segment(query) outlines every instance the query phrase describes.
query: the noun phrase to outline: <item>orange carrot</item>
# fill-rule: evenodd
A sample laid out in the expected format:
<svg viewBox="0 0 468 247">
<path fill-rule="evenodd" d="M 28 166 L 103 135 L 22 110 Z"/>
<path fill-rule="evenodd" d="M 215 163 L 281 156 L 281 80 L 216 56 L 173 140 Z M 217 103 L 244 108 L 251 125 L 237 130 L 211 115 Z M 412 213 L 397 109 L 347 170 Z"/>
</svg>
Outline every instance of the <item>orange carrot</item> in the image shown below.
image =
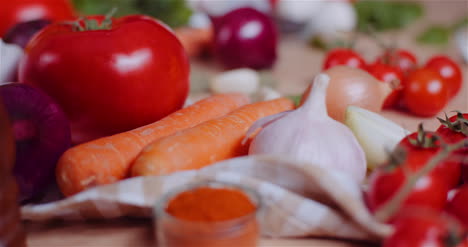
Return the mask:
<svg viewBox="0 0 468 247">
<path fill-rule="evenodd" d="M 283 98 L 274 100 L 256 103 L 242 107 L 223 117 L 211 120 L 194 127 L 160 139 L 147 146 L 140 154 L 132 167 L 131 176 L 164 175 L 178 171 L 196 169 L 202 168 L 215 162 L 247 154 L 248 148 L 241 143 L 247 131 L 252 124 L 261 118 L 281 112 L 293 109 L 294 105 L 289 99 Z"/>
<path fill-rule="evenodd" d="M 178 38 L 189 56 L 198 56 L 202 53 L 204 49 L 208 47 L 212 41 L 213 35 L 213 30 L 211 27 L 207 28 L 197 28 L 181 27 L 183 28 L 178 28 L 174 30 L 175 33 Z"/>
<path fill-rule="evenodd" d="M 243 105 L 247 104 L 249 101 L 246 96 L 239 94 L 225 94 L 213 96 L 198 102 L 193 105 L 178 111 L 157 122 L 126 132 L 107 137 L 101 138 L 72 148 L 66 151 L 59 160 L 56 171 L 57 182 L 63 194 L 68 196 L 94 186 L 113 183 L 126 177 L 129 175 L 130 167 L 140 151 L 147 145 L 159 138 L 173 134 L 181 130 L 192 127 L 208 120 L 222 116 Z"/>
</svg>

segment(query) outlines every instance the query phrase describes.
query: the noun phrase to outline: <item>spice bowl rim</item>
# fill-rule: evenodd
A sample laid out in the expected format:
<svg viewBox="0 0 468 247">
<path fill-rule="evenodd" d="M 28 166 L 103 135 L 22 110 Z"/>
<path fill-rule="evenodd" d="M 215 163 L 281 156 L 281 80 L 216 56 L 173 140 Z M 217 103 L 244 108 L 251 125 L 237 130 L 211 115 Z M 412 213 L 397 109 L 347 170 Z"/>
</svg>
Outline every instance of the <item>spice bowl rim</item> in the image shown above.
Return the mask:
<svg viewBox="0 0 468 247">
<path fill-rule="evenodd" d="M 175 222 L 180 222 L 181 224 L 198 226 L 209 225 L 215 225 L 219 227 L 219 230 L 231 228 L 241 224 L 250 220 L 253 218 L 256 219 L 263 210 L 264 203 L 259 193 L 252 189 L 245 186 L 227 182 L 223 182 L 212 180 L 205 180 L 203 181 L 195 182 L 176 187 L 168 191 L 159 199 L 155 203 L 153 209 L 153 219 L 156 225 L 161 219 L 166 219 Z M 200 187 L 221 188 L 229 188 L 241 191 L 245 194 L 256 207 L 251 213 L 232 219 L 212 222 L 196 221 L 185 220 L 172 215 L 166 211 L 168 203 L 179 194 L 187 191 L 191 191 L 197 188 L 202 188 Z"/>
</svg>

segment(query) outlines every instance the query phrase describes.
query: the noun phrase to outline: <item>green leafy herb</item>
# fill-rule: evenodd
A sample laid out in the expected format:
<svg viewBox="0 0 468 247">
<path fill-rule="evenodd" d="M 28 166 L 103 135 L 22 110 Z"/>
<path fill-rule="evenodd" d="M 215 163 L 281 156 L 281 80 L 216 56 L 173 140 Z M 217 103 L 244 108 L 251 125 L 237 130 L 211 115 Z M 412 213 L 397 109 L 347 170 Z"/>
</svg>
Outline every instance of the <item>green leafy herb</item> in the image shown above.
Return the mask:
<svg viewBox="0 0 468 247">
<path fill-rule="evenodd" d="M 450 26 L 435 25 L 430 27 L 417 37 L 417 41 L 424 44 L 441 45 L 447 45 L 453 33 L 454 32 L 460 28 L 466 25 L 468 25 L 468 17 L 464 17 L 464 18 L 458 21 L 454 24 Z"/>
<path fill-rule="evenodd" d="M 120 16 L 132 14 L 144 14 L 152 16 L 162 21 L 172 27 L 177 27 L 187 23 L 191 14 L 191 10 L 186 4 L 185 0 L 72 0 L 75 6 L 82 14 L 89 15 L 103 15 L 116 6 L 118 9 L 116 16 Z"/>
<path fill-rule="evenodd" d="M 434 26 L 429 28 L 418 37 L 417 39 L 420 43 L 431 44 L 440 45 L 447 44 L 449 40 L 452 33 L 450 29 L 445 27 L 439 26 Z"/>
<path fill-rule="evenodd" d="M 370 30 L 381 31 L 403 28 L 423 15 L 423 9 L 421 4 L 413 2 L 404 2 L 365 0 L 358 1 L 355 5 L 354 5 L 358 15 L 358 29 L 361 31 L 366 32 Z"/>
</svg>

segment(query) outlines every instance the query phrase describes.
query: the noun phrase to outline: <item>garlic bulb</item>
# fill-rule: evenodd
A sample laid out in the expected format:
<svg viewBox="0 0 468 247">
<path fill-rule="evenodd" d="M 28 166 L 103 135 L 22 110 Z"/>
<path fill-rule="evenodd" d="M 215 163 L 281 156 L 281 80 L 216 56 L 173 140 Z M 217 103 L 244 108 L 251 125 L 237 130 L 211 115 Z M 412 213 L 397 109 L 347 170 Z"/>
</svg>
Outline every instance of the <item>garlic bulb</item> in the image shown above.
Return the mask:
<svg viewBox="0 0 468 247">
<path fill-rule="evenodd" d="M 466 64 L 467 62 L 468 64 L 468 27 L 465 26 L 465 27 L 460 28 L 455 34 L 455 40 L 457 44 L 457 46 Z"/>
<path fill-rule="evenodd" d="M 227 0 L 223 1 L 203 0 L 188 0 L 187 2 L 190 7 L 195 11 L 204 13 L 210 16 L 218 17 L 224 15 L 233 10 L 244 7 L 249 7 L 267 13 L 271 11 L 271 6 L 268 0 L 241 0 L 231 1 Z"/>
<path fill-rule="evenodd" d="M 263 128 L 256 136 L 250 145 L 249 154 L 271 154 L 283 156 L 287 156 L 293 159 L 328 168 L 334 170 L 339 170 L 348 174 L 359 182 L 363 181 L 366 173 L 366 163 L 365 154 L 351 131 L 344 125 L 334 120 L 328 116 L 326 106 L 326 93 L 330 78 L 327 74 L 319 74 L 315 79 L 308 98 L 304 104 L 296 110 L 282 113 L 261 119 L 254 124 L 247 133 L 247 137 L 255 133 L 259 128 Z"/>
<path fill-rule="evenodd" d="M 328 1 L 324 0 L 302 1 L 280 0 L 277 4 L 276 10 L 276 14 L 279 18 L 283 20 L 288 21 L 295 23 L 300 23 L 305 24 L 313 17 L 320 12 L 323 5 L 327 4 Z"/>
<path fill-rule="evenodd" d="M 316 15 L 313 16 L 307 24 L 303 33 L 305 37 L 309 39 L 319 35 L 323 36 L 329 39 L 335 38 L 339 38 L 343 32 L 349 32 L 353 31 L 357 24 L 357 15 L 353 6 L 351 3 L 344 1 L 327 1 Z"/>
</svg>

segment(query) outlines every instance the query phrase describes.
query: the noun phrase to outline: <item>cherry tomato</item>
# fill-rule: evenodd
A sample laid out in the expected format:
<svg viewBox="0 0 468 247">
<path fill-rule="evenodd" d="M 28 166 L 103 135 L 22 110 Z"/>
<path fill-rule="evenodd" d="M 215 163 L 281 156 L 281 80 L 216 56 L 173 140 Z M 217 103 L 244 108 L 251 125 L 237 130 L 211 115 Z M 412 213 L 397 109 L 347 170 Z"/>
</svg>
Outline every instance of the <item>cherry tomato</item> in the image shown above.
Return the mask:
<svg viewBox="0 0 468 247">
<path fill-rule="evenodd" d="M 387 97 L 383 105 L 383 108 L 390 108 L 398 105 L 401 98 L 401 84 L 403 77 L 401 71 L 397 68 L 386 64 L 378 63 L 373 63 L 372 65 L 368 66 L 367 71 L 371 74 L 377 79 L 383 82 L 392 84 L 392 86 L 394 89 Z"/>
<path fill-rule="evenodd" d="M 448 84 L 449 90 L 449 96 L 452 97 L 456 95 L 460 90 L 462 86 L 462 74 L 459 66 L 452 60 L 449 57 L 440 55 L 442 56 L 434 56 L 426 63 L 425 67 L 431 69 L 435 71 L 444 79 L 446 84 Z"/>
<path fill-rule="evenodd" d="M 331 51 L 327 54 L 323 67 L 323 70 L 326 70 L 332 67 L 339 65 L 343 65 L 361 69 L 365 70 L 366 68 L 366 64 L 363 58 L 358 54 L 354 51 L 350 49 L 339 48 Z"/>
<path fill-rule="evenodd" d="M 468 247 L 468 235 L 467 237 L 465 233 L 465 236 L 460 244 L 455 247 Z"/>
<path fill-rule="evenodd" d="M 393 169 L 390 165 L 386 165 L 375 170 L 371 175 L 369 179 L 369 189 L 366 195 L 366 200 L 371 211 L 375 212 L 383 205 L 395 195 L 395 194 L 406 181 L 408 177 L 405 173 L 402 168 L 404 166 L 408 167 L 409 172 L 413 173 L 417 171 L 419 167 L 427 161 L 429 157 L 419 157 L 421 155 L 409 153 L 409 154 L 405 162 L 399 167 Z M 420 178 L 404 202 L 399 211 L 396 214 L 397 216 L 402 209 L 415 206 L 434 209 L 432 210 L 440 211 L 444 208 L 446 201 L 447 194 L 449 189 L 444 179 L 435 173 L 431 173 L 421 178 Z M 414 164 L 418 165 L 416 168 Z"/>
<path fill-rule="evenodd" d="M 468 184 L 465 184 L 456 190 L 455 194 L 449 201 L 446 208 L 449 213 L 453 215 L 468 229 Z"/>
<path fill-rule="evenodd" d="M 383 247 L 448 247 L 452 246 L 459 247 L 466 247 L 466 243 L 462 243 L 465 233 L 459 223 L 443 215 L 439 215 L 436 213 L 425 213 L 425 211 L 415 210 L 396 220 L 394 224 L 395 230 L 391 236 L 384 240 Z"/>
<path fill-rule="evenodd" d="M 411 163 L 416 167 L 421 167 L 440 151 L 441 151 L 440 140 L 437 140 L 437 133 L 424 131 L 425 130 L 421 129 L 419 131 L 411 134 L 404 138 L 397 146 L 404 149 L 413 156 L 418 157 L 418 161 Z M 440 163 L 432 172 L 443 178 L 446 183 L 449 187 L 449 189 L 456 187 L 459 183 L 461 174 L 461 160 L 462 159 L 458 158 L 451 157 L 446 160 Z"/>
<path fill-rule="evenodd" d="M 369 207 L 372 211 L 376 210 L 389 200 L 396 193 L 409 177 L 421 169 L 441 150 L 440 141 L 433 132 L 426 132 L 420 127 L 419 131 L 411 134 L 404 138 L 397 146 L 397 150 L 402 150 L 405 152 L 398 155 L 393 154 L 388 164 L 376 170 L 371 174 L 367 196 L 367 200 Z M 441 211 L 445 206 L 447 194 L 449 190 L 458 184 L 460 177 L 460 160 L 453 160 L 451 157 L 439 163 L 437 167 L 426 175 L 420 178 L 402 205 L 401 209 L 416 206 L 430 208 L 437 211 Z"/>
<path fill-rule="evenodd" d="M 403 82 L 403 101 L 409 111 L 416 115 L 424 117 L 430 117 L 435 115 L 441 111 L 445 107 L 449 100 L 449 88 L 440 75 L 432 70 L 425 68 L 414 70 L 408 77 L 406 77 Z"/>
<path fill-rule="evenodd" d="M 0 38 L 12 27 L 17 23 L 42 19 L 46 19 L 56 21 L 74 19 L 75 14 L 70 1 L 66 0 L 16 0 L 12 1 L 3 1 L 0 10 Z"/>
<path fill-rule="evenodd" d="M 462 114 L 457 114 L 450 117 L 449 119 L 443 120 L 442 124 L 439 127 L 436 132 L 442 137 L 445 142 L 450 143 L 456 143 L 464 139 L 468 138 L 467 131 L 464 131 L 461 125 L 466 125 L 464 126 L 468 127 L 468 123 L 464 122 L 468 120 L 468 113 L 460 113 Z"/>
<path fill-rule="evenodd" d="M 189 80 L 189 61 L 182 45 L 173 33 L 161 23 L 149 17 L 141 16 L 127 16 L 113 21 L 109 27 L 91 31 L 78 31 L 85 26 L 82 21 L 81 27 L 58 23 L 50 25 L 37 34 L 26 48 L 25 57 L 19 65 L 19 81 L 42 88 L 61 105 L 71 123 L 73 143 L 79 143 L 128 130 L 154 122 L 181 108 L 188 94 Z M 102 21 L 102 16 L 94 20 Z"/>
<path fill-rule="evenodd" d="M 454 144 L 459 142 L 468 138 L 468 123 L 466 122 L 468 119 L 468 114 L 464 113 L 459 113 L 445 120 L 441 119 L 440 120 L 442 124 L 437 130 L 437 132 L 442 138 L 446 143 Z M 468 182 L 468 146 L 455 153 L 462 158 L 462 177 L 465 182 Z"/>
<path fill-rule="evenodd" d="M 381 56 L 377 58 L 376 63 L 381 63 L 386 64 L 399 68 L 404 75 L 408 74 L 410 72 L 416 68 L 417 64 L 417 58 L 410 52 L 406 50 L 400 49 L 396 49 L 398 50 L 388 50 Z"/>
</svg>

